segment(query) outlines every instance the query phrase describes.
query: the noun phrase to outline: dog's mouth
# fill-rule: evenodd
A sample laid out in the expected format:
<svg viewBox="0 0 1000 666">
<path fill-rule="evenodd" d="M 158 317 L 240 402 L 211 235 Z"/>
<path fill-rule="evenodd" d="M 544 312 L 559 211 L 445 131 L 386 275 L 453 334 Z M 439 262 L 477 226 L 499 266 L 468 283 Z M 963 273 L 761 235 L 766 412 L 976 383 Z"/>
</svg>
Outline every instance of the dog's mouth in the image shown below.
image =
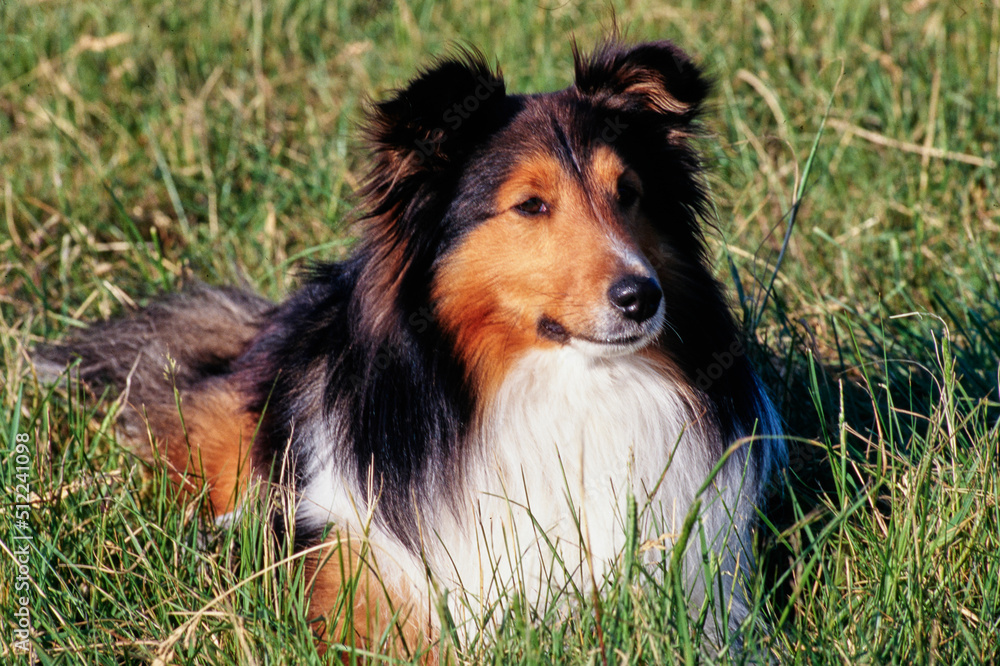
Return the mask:
<svg viewBox="0 0 1000 666">
<path fill-rule="evenodd" d="M 538 320 L 537 329 L 539 337 L 564 345 L 571 346 L 591 355 L 600 356 L 615 356 L 629 354 L 645 347 L 658 335 L 662 322 L 662 316 L 655 317 L 660 321 L 649 321 L 640 331 L 625 333 L 619 335 L 595 336 L 572 332 L 567 327 L 548 315 L 544 315 Z"/>
</svg>

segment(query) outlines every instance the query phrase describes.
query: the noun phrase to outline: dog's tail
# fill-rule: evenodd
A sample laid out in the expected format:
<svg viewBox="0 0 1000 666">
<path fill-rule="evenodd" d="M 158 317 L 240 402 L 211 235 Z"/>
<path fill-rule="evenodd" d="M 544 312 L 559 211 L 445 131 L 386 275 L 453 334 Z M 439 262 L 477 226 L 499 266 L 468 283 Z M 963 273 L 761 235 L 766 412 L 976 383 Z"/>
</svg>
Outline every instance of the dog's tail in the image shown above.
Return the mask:
<svg viewBox="0 0 1000 666">
<path fill-rule="evenodd" d="M 69 370 L 70 378 L 77 378 L 98 395 L 108 390 L 121 396 L 123 407 L 119 422 L 123 434 L 141 455 L 163 461 L 179 484 L 189 488 L 205 482 L 217 516 L 232 509 L 248 476 L 248 454 L 259 415 L 247 411 L 246 398 L 232 373 L 235 362 L 257 334 L 273 307 L 269 301 L 240 290 L 199 286 L 160 301 L 127 316 L 91 326 L 57 344 L 38 347 L 33 359 L 40 377 L 51 381 Z"/>
</svg>

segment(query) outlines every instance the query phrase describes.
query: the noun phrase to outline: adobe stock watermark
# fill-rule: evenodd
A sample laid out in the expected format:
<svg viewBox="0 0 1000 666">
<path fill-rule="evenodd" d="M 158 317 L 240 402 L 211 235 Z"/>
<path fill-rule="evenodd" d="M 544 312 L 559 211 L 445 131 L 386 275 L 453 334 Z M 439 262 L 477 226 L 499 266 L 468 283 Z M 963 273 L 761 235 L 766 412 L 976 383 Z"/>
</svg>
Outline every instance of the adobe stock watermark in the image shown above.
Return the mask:
<svg viewBox="0 0 1000 666">
<path fill-rule="evenodd" d="M 706 367 L 697 369 L 695 379 L 695 385 L 703 391 L 707 391 L 719 379 L 746 353 L 746 348 L 740 338 L 735 338 L 728 349 L 722 352 L 715 351 L 711 354 L 714 361 Z"/>
<path fill-rule="evenodd" d="M 609 117 L 605 119 L 604 125 L 598 135 L 598 139 L 605 144 L 609 145 L 615 142 L 624 132 L 630 126 L 621 119 L 620 115 L 616 115 L 613 119 Z"/>
<path fill-rule="evenodd" d="M 15 562 L 15 579 L 9 587 L 11 600 L 15 608 L 13 615 L 15 622 L 11 644 L 15 654 L 32 655 L 32 646 L 30 640 L 32 632 L 31 601 L 31 566 L 32 544 L 34 537 L 30 522 L 31 503 L 31 490 L 30 475 L 32 467 L 31 455 L 34 448 L 30 446 L 31 436 L 27 433 L 16 433 L 14 441 L 14 445 L 10 459 L 14 465 L 12 478 L 15 482 L 14 491 L 14 519 L 11 537 L 11 552 Z"/>
<path fill-rule="evenodd" d="M 458 131 L 467 120 L 499 89 L 503 87 L 502 81 L 495 79 L 488 79 L 480 74 L 477 87 L 460 102 L 456 102 L 442 113 L 441 121 L 453 132 Z M 417 149 L 417 165 L 421 164 L 438 150 L 449 138 L 449 134 L 444 128 L 439 126 L 430 131 L 426 139 L 415 139 L 414 144 Z"/>
<path fill-rule="evenodd" d="M 387 341 L 383 341 L 372 358 L 367 380 L 371 381 L 371 374 L 379 374 L 388 369 L 399 356 L 389 345 Z M 427 331 L 435 319 L 434 314 L 428 307 L 422 307 L 410 313 L 406 320 L 411 329 L 418 335 L 422 334 Z M 366 383 L 366 378 L 355 373 L 346 378 L 356 390 Z"/>
</svg>

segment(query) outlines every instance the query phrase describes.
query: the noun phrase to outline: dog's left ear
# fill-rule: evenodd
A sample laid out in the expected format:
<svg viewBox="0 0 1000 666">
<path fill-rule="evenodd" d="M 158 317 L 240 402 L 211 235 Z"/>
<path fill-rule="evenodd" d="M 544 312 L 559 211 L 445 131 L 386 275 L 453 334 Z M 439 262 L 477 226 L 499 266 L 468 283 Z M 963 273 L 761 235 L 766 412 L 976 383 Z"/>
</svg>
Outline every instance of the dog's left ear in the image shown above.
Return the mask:
<svg viewBox="0 0 1000 666">
<path fill-rule="evenodd" d="M 580 92 L 609 107 L 628 112 L 651 112 L 663 116 L 669 116 L 683 122 L 695 117 L 709 91 L 709 83 L 699 69 L 683 51 L 667 41 L 652 42 L 629 47 L 610 41 L 599 47 L 589 56 L 582 56 L 574 43 L 574 52 L 576 87 Z"/>
</svg>

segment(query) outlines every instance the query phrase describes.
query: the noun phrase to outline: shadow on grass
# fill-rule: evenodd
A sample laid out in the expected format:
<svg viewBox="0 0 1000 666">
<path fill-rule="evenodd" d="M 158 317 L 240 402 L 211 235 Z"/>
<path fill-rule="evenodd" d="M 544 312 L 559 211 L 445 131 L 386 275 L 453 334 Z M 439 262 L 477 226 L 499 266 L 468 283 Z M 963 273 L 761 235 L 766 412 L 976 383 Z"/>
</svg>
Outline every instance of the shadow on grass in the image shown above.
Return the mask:
<svg viewBox="0 0 1000 666">
<path fill-rule="evenodd" d="M 931 541 L 918 526 L 932 520 L 933 505 L 916 509 L 907 497 L 947 475 L 931 469 L 962 470 L 971 475 L 991 468 L 1000 431 L 998 380 L 1000 352 L 1000 303 L 983 300 L 975 308 L 936 299 L 944 315 L 914 314 L 902 316 L 827 315 L 820 336 L 803 320 L 792 322 L 785 317 L 780 299 L 775 303 L 781 323 L 783 354 L 777 354 L 758 343 L 752 350 L 756 364 L 780 406 L 788 434 L 789 458 L 786 483 L 772 494 L 765 512 L 771 528 L 760 530 L 762 584 L 775 616 L 775 633 L 784 632 L 787 647 L 819 640 L 810 635 L 813 609 L 803 598 L 815 593 L 822 576 L 837 578 L 828 570 L 824 574 L 810 568 L 818 554 L 838 541 L 838 547 L 859 548 L 854 557 L 882 557 L 883 576 L 896 576 L 904 563 L 894 560 L 893 541 L 913 523 L 912 533 L 901 537 L 927 543 Z M 899 616 L 897 607 L 874 591 L 873 612 Z M 848 521 L 879 527 L 866 535 L 857 525 L 845 526 Z M 875 544 L 866 554 L 856 542 L 858 536 Z M 921 654 L 921 638 L 916 636 L 910 654 Z M 878 653 L 877 639 L 860 649 Z M 821 347 L 817 339 L 834 340 L 833 347 Z M 914 502 L 933 504 L 930 493 Z M 995 588 L 998 579 L 987 576 L 984 583 Z"/>
</svg>

